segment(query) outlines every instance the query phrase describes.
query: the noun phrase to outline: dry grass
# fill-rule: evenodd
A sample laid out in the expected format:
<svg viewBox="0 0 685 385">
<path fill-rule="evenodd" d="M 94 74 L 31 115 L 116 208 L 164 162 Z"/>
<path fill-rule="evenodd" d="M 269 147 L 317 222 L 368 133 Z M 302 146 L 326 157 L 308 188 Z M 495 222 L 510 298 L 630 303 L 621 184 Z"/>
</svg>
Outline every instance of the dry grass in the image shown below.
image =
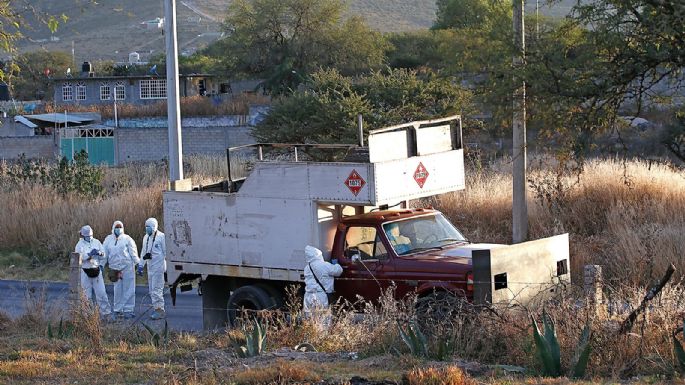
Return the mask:
<svg viewBox="0 0 685 385">
<path fill-rule="evenodd" d="M 477 382 L 464 373 L 460 368 L 452 366 L 446 366 L 448 367 L 438 368 L 431 367 L 425 368 L 418 368 L 411 371 L 405 375 L 404 383 L 408 385 L 476 385 Z"/>
<path fill-rule="evenodd" d="M 578 278 L 584 264 L 598 264 L 603 266 L 606 277 L 613 282 L 637 285 L 643 285 L 660 276 L 671 261 L 681 271 L 685 271 L 685 237 L 681 236 L 685 224 L 685 173 L 662 165 L 650 165 L 641 161 L 622 162 L 609 160 L 592 160 L 587 163 L 581 175 L 567 175 L 550 182 L 550 171 L 536 169 L 530 174 L 531 185 L 540 187 L 545 199 L 536 197 L 532 188 L 529 196 L 530 238 L 534 239 L 564 232 L 571 234 L 572 273 Z M 498 163 L 474 173 L 467 171 L 467 187 L 465 191 L 449 194 L 436 199 L 434 204 L 449 216 L 470 240 L 480 242 L 511 242 L 511 181 L 509 163 Z"/>
<path fill-rule="evenodd" d="M 112 223 L 116 220 L 123 220 L 126 230 L 135 240 L 142 239 L 144 228 L 144 221 L 149 217 L 161 217 L 161 186 L 152 187 L 124 192 L 95 201 L 86 200 L 74 196 L 60 197 L 51 190 L 40 186 L 31 187 L 22 191 L 13 191 L 0 194 L 0 210 L 3 214 L 0 218 L 0 242 L 4 247 L 34 250 L 43 255 L 47 254 L 48 259 L 66 255 L 78 241 L 78 232 L 81 226 L 89 224 L 93 227 L 96 238 L 103 240 L 105 236 L 111 232 Z"/>
<path fill-rule="evenodd" d="M 307 365 L 302 363 L 287 363 L 282 361 L 269 366 L 255 369 L 248 368 L 247 370 L 237 373 L 235 377 L 235 384 L 248 385 L 271 384 L 277 385 L 286 384 L 293 384 L 314 383 L 321 380 L 320 376 L 315 372 L 311 370 L 311 365 Z"/>
<path fill-rule="evenodd" d="M 112 224 L 116 219 L 124 222 L 126 232 L 139 242 L 144 234 L 144 221 L 150 217 L 157 217 L 163 227 L 161 193 L 166 188 L 167 170 L 166 162 L 133 164 L 117 168 L 105 168 L 103 183 L 106 192 L 103 198 L 91 200 L 74 195 L 61 196 L 48 187 L 28 184 L 19 188 L 2 189 L 0 195 L 0 235 L 0 278 L 36 278 L 52 280 L 62 277 L 51 273 L 59 270 L 67 261 L 66 255 L 71 251 L 78 240 L 78 230 L 87 223 L 93 227 L 95 237 L 102 241 L 111 231 Z M 227 172 L 226 158 L 218 156 L 192 156 L 187 158 L 185 165 L 186 175 L 192 178 L 194 184 L 206 184 L 225 179 Z M 53 267 L 53 261 L 62 261 Z"/>
</svg>

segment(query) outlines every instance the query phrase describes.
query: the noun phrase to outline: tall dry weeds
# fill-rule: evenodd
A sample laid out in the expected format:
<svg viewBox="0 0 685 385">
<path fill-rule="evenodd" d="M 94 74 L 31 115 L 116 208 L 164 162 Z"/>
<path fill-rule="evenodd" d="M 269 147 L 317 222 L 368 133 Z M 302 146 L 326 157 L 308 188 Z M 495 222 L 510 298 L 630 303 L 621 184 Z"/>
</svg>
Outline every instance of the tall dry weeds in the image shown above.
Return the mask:
<svg viewBox="0 0 685 385">
<path fill-rule="evenodd" d="M 658 276 L 670 262 L 674 262 L 681 272 L 685 271 L 685 241 L 681 229 L 685 228 L 685 173 L 662 165 L 653 165 L 640 161 L 593 160 L 587 162 L 582 173 L 562 176 L 563 191 L 546 191 L 556 195 L 554 207 L 542 199 L 537 199 L 531 190 L 528 201 L 529 207 L 530 238 L 534 239 L 564 232 L 571 233 L 572 274 L 580 278 L 583 264 L 602 264 L 607 279 L 643 286 Z M 472 242 L 511 242 L 511 198 L 512 184 L 509 165 L 505 162 L 474 170 L 467 170 L 467 189 L 439 197 L 434 202 Z M 543 169 L 530 174 L 531 184 L 539 183 L 547 175 Z"/>
<path fill-rule="evenodd" d="M 89 224 L 93 227 L 96 237 L 101 240 L 111 232 L 112 223 L 116 220 L 122 220 L 128 233 L 136 240 L 142 239 L 144 228 L 144 221 L 150 216 L 161 217 L 161 187 L 150 187 L 128 191 L 96 200 L 88 200 L 73 196 L 61 197 L 46 187 L 36 186 L 20 191 L 14 191 L 0 194 L 0 244 L 5 248 L 21 248 L 47 254 L 48 259 L 62 257 L 72 250 L 78 239 L 78 232 L 81 226 Z"/>
</svg>

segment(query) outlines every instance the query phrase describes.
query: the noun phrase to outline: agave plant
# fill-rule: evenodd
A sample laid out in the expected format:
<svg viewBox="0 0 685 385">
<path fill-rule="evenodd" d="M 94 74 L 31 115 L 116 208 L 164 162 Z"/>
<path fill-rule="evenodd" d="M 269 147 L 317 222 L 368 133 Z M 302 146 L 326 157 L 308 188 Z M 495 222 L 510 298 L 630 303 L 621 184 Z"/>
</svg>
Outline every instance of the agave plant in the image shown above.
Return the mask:
<svg viewBox="0 0 685 385">
<path fill-rule="evenodd" d="M 141 322 L 141 323 L 145 328 L 151 336 L 151 342 L 153 346 L 157 348 L 161 346 L 167 346 L 169 341 L 169 330 L 168 325 L 165 319 L 163 331 L 162 330 L 161 334 L 146 324 Z"/>
<path fill-rule="evenodd" d="M 407 346 L 409 348 L 412 355 L 418 357 L 425 357 L 428 351 L 426 338 L 414 320 L 411 320 L 405 330 L 398 320 L 398 330 L 403 341 Z"/>
<path fill-rule="evenodd" d="M 239 347 L 238 351 L 238 355 L 244 358 L 249 357 L 257 356 L 262 354 L 266 345 L 266 329 L 258 320 L 254 320 L 252 329 L 248 330 L 243 324 L 243 332 L 246 341 L 245 345 Z"/>
<path fill-rule="evenodd" d="M 541 332 L 535 319 L 531 317 L 533 328 L 533 335 L 539 358 L 543 368 L 543 372 L 546 376 L 555 377 L 559 377 L 563 375 L 561 363 L 561 358 L 560 347 L 556 333 L 554 322 L 550 316 L 543 310 L 543 322 L 544 336 Z M 582 331 L 574 356 L 569 375 L 573 378 L 580 378 L 584 376 L 589 361 L 591 332 L 589 323 L 587 323 Z"/>
</svg>

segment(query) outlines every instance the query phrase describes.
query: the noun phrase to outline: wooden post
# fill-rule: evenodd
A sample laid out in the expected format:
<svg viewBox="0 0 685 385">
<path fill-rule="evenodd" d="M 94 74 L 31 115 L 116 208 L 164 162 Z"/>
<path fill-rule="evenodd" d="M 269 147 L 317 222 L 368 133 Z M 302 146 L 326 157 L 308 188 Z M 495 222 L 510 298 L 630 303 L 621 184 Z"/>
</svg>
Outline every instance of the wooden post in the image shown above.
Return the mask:
<svg viewBox="0 0 685 385">
<path fill-rule="evenodd" d="M 80 312 L 82 288 L 81 287 L 81 258 L 80 253 L 72 252 L 70 255 L 69 289 L 69 300 L 71 312 Z"/>
<path fill-rule="evenodd" d="M 603 296 L 602 273 L 602 269 L 600 265 L 584 265 L 584 290 L 588 305 L 592 314 L 598 317 L 603 314 Z"/>
</svg>

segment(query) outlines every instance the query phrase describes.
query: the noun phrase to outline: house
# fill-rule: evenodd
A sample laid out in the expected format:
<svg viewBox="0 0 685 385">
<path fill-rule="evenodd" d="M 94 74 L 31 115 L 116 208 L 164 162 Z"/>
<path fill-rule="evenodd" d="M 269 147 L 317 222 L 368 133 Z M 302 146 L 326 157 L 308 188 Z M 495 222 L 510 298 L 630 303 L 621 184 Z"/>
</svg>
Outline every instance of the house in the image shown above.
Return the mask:
<svg viewBox="0 0 685 385">
<path fill-rule="evenodd" d="M 154 19 L 141 22 L 141 23 L 146 29 L 151 30 L 155 30 L 164 28 L 164 18 L 160 18 L 158 17 Z"/>
<path fill-rule="evenodd" d="M 95 76 L 92 72 L 85 76 L 74 78 L 70 77 L 53 79 L 54 93 L 55 102 L 62 105 L 93 105 L 114 103 L 115 97 L 117 102 L 129 104 L 151 104 L 167 98 L 167 81 L 165 76 L 148 75 L 116 76 Z M 179 89 L 181 97 L 201 95 L 211 95 L 219 93 L 219 82 L 216 76 L 207 74 L 184 74 L 179 76 Z"/>
</svg>

